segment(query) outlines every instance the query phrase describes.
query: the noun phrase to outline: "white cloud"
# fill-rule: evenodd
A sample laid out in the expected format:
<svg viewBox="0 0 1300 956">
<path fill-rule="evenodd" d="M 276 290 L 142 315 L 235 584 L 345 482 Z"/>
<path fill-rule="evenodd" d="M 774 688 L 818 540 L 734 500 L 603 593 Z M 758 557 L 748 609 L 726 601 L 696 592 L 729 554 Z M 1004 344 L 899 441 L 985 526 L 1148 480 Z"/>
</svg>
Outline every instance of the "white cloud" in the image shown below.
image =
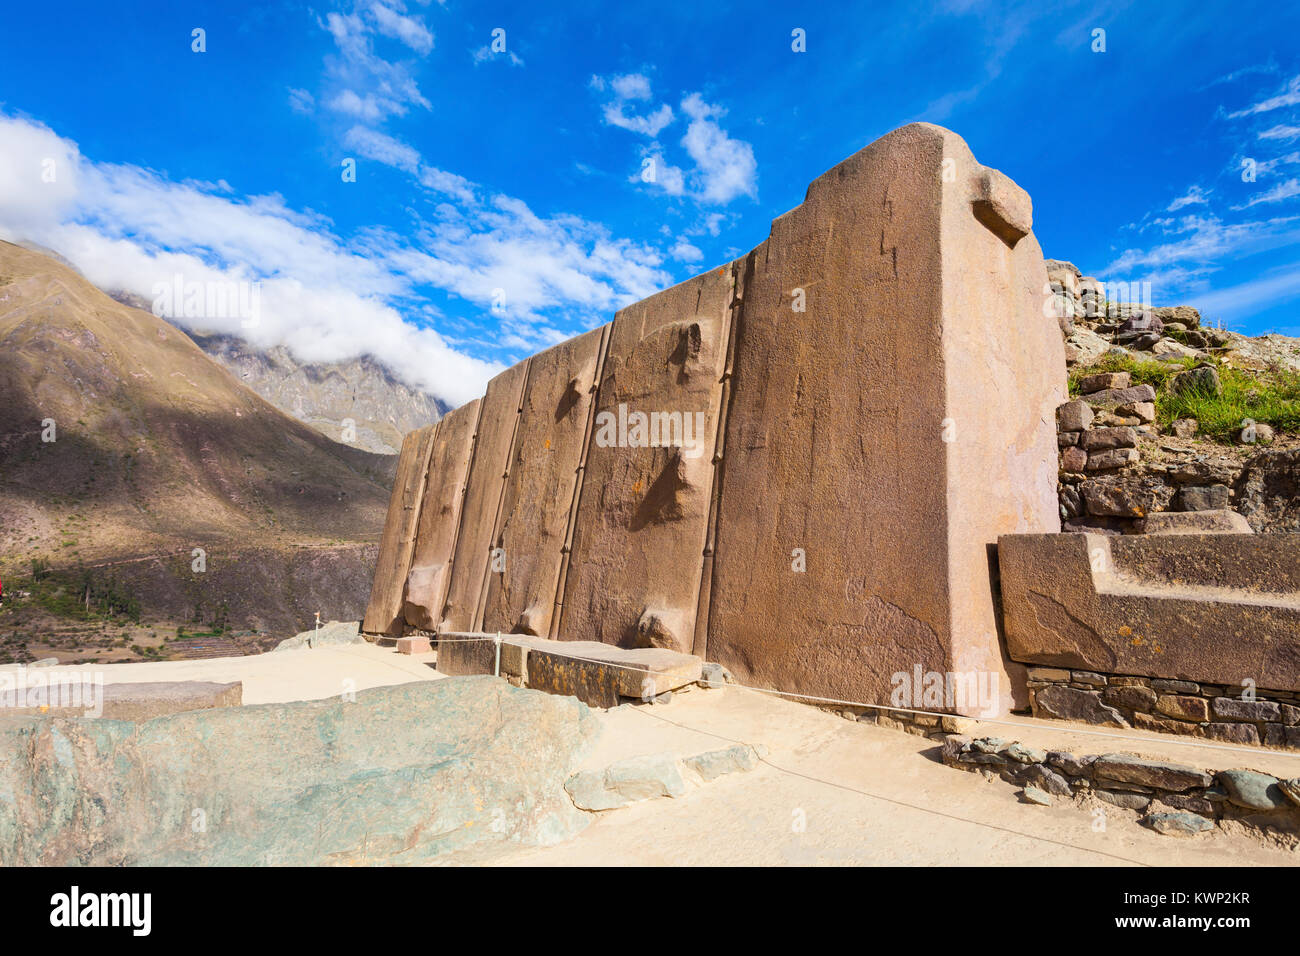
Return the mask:
<svg viewBox="0 0 1300 956">
<path fill-rule="evenodd" d="M 462 200 L 466 202 L 471 202 L 475 199 L 474 184 L 465 178 L 455 174 L 431 166 L 421 165 L 418 178 L 420 183 L 427 188 Z"/>
<path fill-rule="evenodd" d="M 315 104 L 314 99 L 310 93 L 303 89 L 290 88 L 289 93 L 289 100 L 291 108 L 296 112 L 307 114 L 313 112 Z"/>
<path fill-rule="evenodd" d="M 621 128 L 653 138 L 674 121 L 673 109 L 667 104 L 663 104 L 657 109 L 643 115 L 629 114 L 627 110 L 630 102 L 650 100 L 651 96 L 649 79 L 641 74 L 626 74 L 612 77 L 607 81 L 599 77 L 593 77 L 592 87 L 602 91 L 609 88 L 615 96 L 603 107 L 603 117 L 606 124 Z"/>
<path fill-rule="evenodd" d="M 682 102 L 682 109 L 692 120 L 681 143 L 695 162 L 700 180 L 699 193 L 702 200 L 717 204 L 724 204 L 741 195 L 757 198 L 757 172 L 752 147 L 749 143 L 732 138 L 714 121 L 725 114 L 723 108 L 705 103 L 699 93 L 688 95 Z"/>
<path fill-rule="evenodd" d="M 386 134 L 361 126 L 355 126 L 348 130 L 343 139 L 344 145 L 356 151 L 362 156 L 411 173 L 418 172 L 420 161 L 420 153 L 414 148 Z"/>
<path fill-rule="evenodd" d="M 377 2 L 371 4 L 370 11 L 375 20 L 379 32 L 386 36 L 399 40 L 418 53 L 427 54 L 434 47 L 434 36 L 420 19 L 403 14 L 404 6 L 400 3 L 395 3 L 393 9 L 383 3 Z"/>
<path fill-rule="evenodd" d="M 524 67 L 526 62 L 511 49 L 500 53 L 494 52 L 487 44 L 471 52 L 475 66 L 485 62 L 498 59 L 505 62 L 509 62 L 514 67 Z"/>
<path fill-rule="evenodd" d="M 467 210 L 447 205 L 439 207 L 437 220 L 424 222 L 409 247 L 388 254 L 388 259 L 414 280 L 432 284 L 488 309 L 492 307 L 498 289 L 505 295 L 500 314 L 503 331 L 521 345 L 537 347 L 567 335 L 552 329 L 543 312 L 560 310 L 586 328 L 605 320 L 613 311 L 671 284 L 671 277 L 662 268 L 662 255 L 653 247 L 613 237 L 605 227 L 568 215 L 540 218 L 521 200 L 499 195 Z"/>
<path fill-rule="evenodd" d="M 1258 135 L 1258 139 L 1288 141 L 1300 137 L 1300 127 L 1279 124 L 1267 130 L 1261 131 Z"/>
<path fill-rule="evenodd" d="M 669 254 L 673 256 L 677 260 L 688 263 L 695 263 L 701 261 L 704 256 L 702 251 L 685 239 L 679 239 L 673 247 L 669 250 Z"/>
<path fill-rule="evenodd" d="M 359 5 L 349 14 L 330 12 L 321 25 L 333 38 L 337 52 L 326 60 L 328 82 L 338 91 L 327 100 L 331 108 L 375 123 L 391 115 L 404 116 L 412 106 L 431 110 L 431 105 L 421 92 L 408 65 L 400 62 L 389 62 L 374 51 L 373 36 L 381 28 L 374 16 L 374 6 L 363 9 Z M 372 14 L 368 21 L 363 13 Z"/>
<path fill-rule="evenodd" d="M 468 202 L 475 201 L 474 184 L 464 177 L 424 164 L 420 152 L 410 145 L 384 133 L 362 126 L 354 126 L 345 133 L 343 139 L 344 145 L 353 150 L 362 157 L 376 161 L 413 175 L 423 187 Z"/>
<path fill-rule="evenodd" d="M 379 121 L 384 117 L 386 110 L 380 106 L 379 101 L 372 95 L 361 96 L 351 89 L 346 89 L 339 92 L 328 104 L 331 109 L 373 122 Z"/>
<path fill-rule="evenodd" d="M 1257 74 L 1274 75 L 1279 72 L 1279 68 L 1271 56 L 1266 63 L 1246 66 L 1216 79 L 1199 88 L 1196 92 L 1203 92 L 1215 86 L 1227 83 L 1233 83 L 1245 76 Z"/>
<path fill-rule="evenodd" d="M 1107 267 L 1102 277 L 1119 281 L 1150 281 L 1167 292 L 1191 287 L 1191 279 L 1198 279 L 1218 270 L 1220 261 L 1241 258 L 1261 252 L 1300 243 L 1300 215 L 1228 224 L 1213 216 L 1188 215 L 1182 218 L 1176 227 L 1167 231 L 1179 237 L 1146 249 L 1128 249 Z"/>
<path fill-rule="evenodd" d="M 723 205 L 742 195 L 757 198 L 757 170 L 752 145 L 732 137 L 717 123 L 727 112 L 720 106 L 707 103 L 699 93 L 688 94 L 679 104 L 690 122 L 679 143 L 694 164 L 688 172 L 668 160 L 657 136 L 675 120 L 674 110 L 666 103 L 651 109 L 653 98 L 650 79 L 641 72 L 603 77 L 595 74 L 589 83 L 593 90 L 612 95 L 602 106 L 602 117 L 605 124 L 641 134 L 653 140 L 641 153 L 641 165 L 629 178 L 629 182 L 646 184 L 674 197 L 687 196 L 700 204 Z M 653 160 L 654 179 L 646 180 L 647 160 Z M 641 110 L 631 110 L 631 104 L 642 104 Z"/>
<path fill-rule="evenodd" d="M 1258 163 L 1256 169 L 1257 175 L 1263 175 L 1271 173 L 1280 166 L 1300 163 L 1300 151 L 1293 151 L 1293 152 L 1264 161 Z"/>
<path fill-rule="evenodd" d="M 629 182 L 645 184 L 653 188 L 657 188 L 672 196 L 680 196 L 686 193 L 685 176 L 681 169 L 669 163 L 664 157 L 657 143 L 653 148 L 642 151 L 642 160 L 639 168 L 630 175 Z"/>
<path fill-rule="evenodd" d="M 609 82 L 617 97 L 627 100 L 649 100 L 651 96 L 651 88 L 648 78 L 642 74 L 627 74 L 613 77 Z"/>
<path fill-rule="evenodd" d="M 1278 184 L 1271 189 L 1258 196 L 1254 197 L 1244 204 L 1232 207 L 1235 210 L 1243 210 L 1261 204 L 1277 202 L 1300 195 L 1300 179 L 1292 178 Z"/>
<path fill-rule="evenodd" d="M 1201 204 L 1208 204 L 1209 192 L 1200 188 L 1199 186 L 1194 185 L 1189 188 L 1187 193 L 1171 202 L 1166 211 L 1173 212 L 1190 205 Z"/>
<path fill-rule="evenodd" d="M 1283 273 L 1254 279 L 1229 287 L 1203 293 L 1192 297 L 1192 303 L 1205 315 L 1213 314 L 1233 318 L 1245 318 L 1258 309 L 1275 306 L 1280 302 L 1300 296 L 1300 270 L 1288 269 Z"/>
<path fill-rule="evenodd" d="M 228 183 L 175 182 L 138 166 L 96 163 L 80 155 L 77 145 L 38 123 L 0 115 L 0 236 L 34 241 L 62 253 L 97 284 L 153 298 L 154 287 L 179 273 L 188 281 L 258 281 L 261 285 L 261 323 L 245 330 L 239 318 L 203 320 L 207 329 L 239 335 L 261 347 L 283 344 L 304 361 L 335 361 L 371 353 L 407 381 L 454 405 L 475 398 L 501 365 L 462 354 L 441 331 L 404 321 L 404 315 L 437 315 L 425 296 L 429 286 L 472 304 L 469 315 L 501 330 L 493 346 L 529 352 L 607 320 L 615 310 L 673 283 L 657 248 L 612 236 L 605 227 L 571 215 L 540 217 L 519 199 L 498 195 L 482 202 L 473 182 L 427 165 L 407 144 L 359 126 L 350 132 L 356 142 L 456 201 L 439 204 L 433 217 L 417 220 L 411 237 L 383 228 L 364 229 L 350 239 L 336 235 L 329 218 L 289 208 L 279 195 L 237 197 Z M 505 291 L 502 313 L 490 314 L 497 288 Z M 54 183 L 41 182 L 46 159 L 53 163 Z"/>
<path fill-rule="evenodd" d="M 1284 92 L 1254 104 L 1249 107 L 1229 114 L 1229 118 L 1239 118 L 1264 112 L 1268 112 L 1280 108 L 1300 104 L 1300 75 L 1291 79 Z"/>
</svg>

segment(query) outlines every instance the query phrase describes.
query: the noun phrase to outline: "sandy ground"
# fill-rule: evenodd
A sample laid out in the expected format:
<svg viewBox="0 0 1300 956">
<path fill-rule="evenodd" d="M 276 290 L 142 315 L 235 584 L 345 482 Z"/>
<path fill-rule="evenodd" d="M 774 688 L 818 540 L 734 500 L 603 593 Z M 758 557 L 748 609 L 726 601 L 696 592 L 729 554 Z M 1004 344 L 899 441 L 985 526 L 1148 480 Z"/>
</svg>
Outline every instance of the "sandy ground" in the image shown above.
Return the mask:
<svg viewBox="0 0 1300 956">
<path fill-rule="evenodd" d="M 1300 855 L 1246 835 L 1217 832 L 1186 839 L 1155 834 L 1137 824 L 1139 814 L 1096 802 L 1084 807 L 1060 799 L 1050 808 L 1021 803 L 1012 785 L 943 766 L 933 754 L 934 741 L 849 720 L 802 705 L 744 690 L 729 688 L 676 695 L 669 705 L 624 707 L 604 715 L 606 730 L 588 764 L 659 750 L 688 754 L 744 743 L 766 745 L 767 757 L 754 771 L 725 776 L 678 799 L 659 799 L 600 814 L 596 822 L 574 840 L 556 847 L 508 851 L 485 859 L 498 865 L 1041 865 L 1045 866 L 1188 865 L 1297 865 Z M 1144 752 L 1160 757 L 1164 741 L 1136 745 L 1087 737 L 1075 753 Z M 1257 766 L 1270 761 L 1233 758 L 1181 748 L 1176 758 L 1202 766 Z M 1037 739 L 1065 748 L 1081 736 L 1037 726 Z M 1281 758 L 1292 774 L 1300 773 L 1300 759 Z M 1001 728 L 1000 737 L 1027 739 L 1032 735 Z"/>
<path fill-rule="evenodd" d="M 434 654 L 402 655 L 392 648 L 368 644 L 353 644 L 237 657 L 157 662 L 69 665 L 46 668 L 46 672 L 103 672 L 105 683 L 181 681 L 243 682 L 243 704 L 252 704 L 328 698 L 349 689 L 355 691 L 422 680 L 445 679 L 434 668 Z"/>
<path fill-rule="evenodd" d="M 447 861 L 499 865 L 1085 865 L 1297 865 L 1300 853 L 1242 833 L 1213 832 L 1190 838 L 1163 837 L 1138 825 L 1139 814 L 1092 801 L 1082 805 L 1059 799 L 1049 808 L 1022 803 L 1011 784 L 942 766 L 934 741 L 863 723 L 776 697 L 729 687 L 676 693 L 668 705 L 631 705 L 600 713 L 604 731 L 582 766 L 596 769 L 630 756 L 666 752 L 684 756 L 746 743 L 767 748 L 763 762 L 751 772 L 727 775 L 675 799 L 657 799 L 597 815 L 594 823 L 575 839 L 557 847 L 490 849 Z M 405 656 L 388 647 L 360 644 L 243 657 L 133 664 L 64 666 L 58 670 L 102 669 L 107 683 L 174 680 L 243 681 L 246 704 L 323 698 L 339 694 L 350 680 L 355 690 L 439 678 L 433 654 Z M 1103 735 L 1099 730 L 1012 717 L 1013 727 L 983 722 L 969 731 L 1081 754 L 1121 751 L 1213 769 L 1246 767 L 1289 777 L 1300 775 L 1300 756 L 1221 748 L 1148 733 L 1124 731 L 1122 739 Z"/>
</svg>

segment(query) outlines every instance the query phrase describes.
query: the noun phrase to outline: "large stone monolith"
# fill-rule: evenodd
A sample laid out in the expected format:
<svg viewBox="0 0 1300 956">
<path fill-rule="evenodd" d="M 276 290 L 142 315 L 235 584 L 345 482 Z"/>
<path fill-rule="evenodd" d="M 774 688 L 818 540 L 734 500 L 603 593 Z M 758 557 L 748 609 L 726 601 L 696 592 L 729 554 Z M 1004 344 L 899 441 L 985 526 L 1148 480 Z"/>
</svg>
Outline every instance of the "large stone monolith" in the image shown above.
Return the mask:
<svg viewBox="0 0 1300 956">
<path fill-rule="evenodd" d="M 736 335 L 733 388 L 727 422 L 707 652 L 748 684 L 882 704 L 914 673 L 995 677 L 1001 711 L 1012 702 L 994 604 L 992 552 L 999 534 L 1014 530 L 1056 531 L 1054 410 L 1065 398 L 1063 346 L 1055 322 L 1043 313 L 1046 270 L 1031 228 L 1030 197 L 1005 175 L 977 163 L 961 137 L 929 124 L 912 124 L 883 137 L 813 182 L 802 205 L 774 221 L 770 238 L 751 254 Z"/>
<path fill-rule="evenodd" d="M 628 307 L 615 316 L 605 360 L 576 522 L 559 636 L 566 639 L 691 651 L 712 487 L 721 384 L 735 283 L 733 266 L 723 266 Z"/>
<path fill-rule="evenodd" d="M 381 538 L 370 599 L 361 629 L 368 634 L 400 636 L 405 626 L 402 611 L 402 597 L 414 550 L 416 530 L 428 472 L 428 466 L 438 425 L 434 424 L 406 434 L 404 438 L 397 467 L 393 490 Z"/>
<path fill-rule="evenodd" d="M 423 630 L 434 630 L 441 618 L 451 571 L 451 564 L 460 522 L 463 498 L 482 399 L 477 399 L 450 412 L 440 421 L 429 463 L 429 468 L 411 563 L 403 595 L 403 616 L 409 626 Z"/>
<path fill-rule="evenodd" d="M 494 544 L 500 551 L 500 572 L 490 567 L 482 629 L 548 637 L 557 597 L 572 508 L 584 451 L 602 347 L 609 327 L 603 326 L 532 357 Z"/>
<path fill-rule="evenodd" d="M 480 624 L 479 612 L 491 559 L 492 540 L 511 457 L 511 451 L 530 360 L 525 360 L 499 374 L 488 383 L 482 406 L 470 472 L 465 488 L 462 516 L 441 627 L 443 631 L 474 631 Z"/>
</svg>

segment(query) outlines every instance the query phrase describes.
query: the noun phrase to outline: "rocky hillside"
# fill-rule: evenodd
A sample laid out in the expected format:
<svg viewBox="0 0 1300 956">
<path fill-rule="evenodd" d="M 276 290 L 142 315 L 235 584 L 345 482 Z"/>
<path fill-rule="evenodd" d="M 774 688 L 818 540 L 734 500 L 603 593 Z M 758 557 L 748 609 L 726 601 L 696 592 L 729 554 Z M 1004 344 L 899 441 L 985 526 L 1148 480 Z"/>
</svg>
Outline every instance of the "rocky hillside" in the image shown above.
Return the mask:
<svg viewBox="0 0 1300 956">
<path fill-rule="evenodd" d="M 179 327 L 206 353 L 228 369 L 239 380 L 276 407 L 336 441 L 377 454 L 394 455 L 399 451 L 403 434 L 439 420 L 448 408 L 431 396 L 398 380 L 388 367 L 368 356 L 334 363 L 300 363 L 287 348 L 260 349 L 235 336 Z M 151 304 L 139 295 L 119 290 L 108 293 L 118 302 L 148 311 Z"/>
<path fill-rule="evenodd" d="M 150 313 L 114 301 L 67 266 L 16 245 L 0 242 L 0 572 L 8 576 L 35 560 L 53 568 L 96 567 L 202 552 L 207 565 L 228 564 L 253 551 L 370 544 L 377 540 L 384 519 L 394 459 L 340 445 L 274 407 L 206 355 L 189 337 Z M 227 601 L 237 608 L 234 596 L 210 595 L 209 605 Z M 292 596 L 277 595 L 278 607 L 287 615 Z M 362 605 L 369 578 L 355 582 Z"/>
<path fill-rule="evenodd" d="M 1061 515 L 1066 529 L 1110 532 L 1248 530 L 1267 533 L 1300 531 L 1300 340 L 1274 335 L 1253 338 L 1202 326 L 1200 312 L 1188 306 L 1154 308 L 1107 300 L 1102 285 L 1067 262 L 1047 261 L 1070 368 L 1071 401 L 1057 411 Z"/>
<path fill-rule="evenodd" d="M 434 398 L 397 380 L 388 368 L 368 356 L 338 363 L 300 364 L 284 346 L 262 351 L 233 336 L 190 333 L 192 339 L 211 357 L 273 405 L 337 441 L 375 453 L 395 455 L 399 451 L 403 434 L 438 420 L 447 409 Z"/>
</svg>

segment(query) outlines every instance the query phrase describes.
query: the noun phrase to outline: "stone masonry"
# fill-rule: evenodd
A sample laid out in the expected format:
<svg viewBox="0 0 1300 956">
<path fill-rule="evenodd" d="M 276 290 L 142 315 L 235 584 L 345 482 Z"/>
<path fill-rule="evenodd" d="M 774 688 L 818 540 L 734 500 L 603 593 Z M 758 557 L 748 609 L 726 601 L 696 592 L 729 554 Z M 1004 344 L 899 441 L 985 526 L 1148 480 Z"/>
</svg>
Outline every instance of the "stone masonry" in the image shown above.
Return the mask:
<svg viewBox="0 0 1300 956">
<path fill-rule="evenodd" d="M 915 123 L 883 137 L 811 183 L 803 204 L 773 222 L 770 238 L 746 256 L 618 312 L 613 322 L 532 358 L 495 378 L 476 411 L 471 447 L 445 458 L 453 474 L 434 477 L 428 439 L 405 443 L 365 631 L 394 637 L 406 629 L 508 633 L 686 652 L 723 664 L 741 681 L 787 691 L 874 701 L 888 700 L 893 672 L 988 673 L 998 683 L 1001 709 L 1026 702 L 1023 668 L 1007 659 L 999 639 L 994 551 L 999 534 L 1058 531 L 1055 409 L 1066 400 L 1062 335 L 1041 307 L 1047 280 L 1027 194 L 1006 176 L 977 162 L 961 138 L 936 126 Z M 1025 413 L 1009 423 L 1003 409 L 1010 394 Z"/>
</svg>

